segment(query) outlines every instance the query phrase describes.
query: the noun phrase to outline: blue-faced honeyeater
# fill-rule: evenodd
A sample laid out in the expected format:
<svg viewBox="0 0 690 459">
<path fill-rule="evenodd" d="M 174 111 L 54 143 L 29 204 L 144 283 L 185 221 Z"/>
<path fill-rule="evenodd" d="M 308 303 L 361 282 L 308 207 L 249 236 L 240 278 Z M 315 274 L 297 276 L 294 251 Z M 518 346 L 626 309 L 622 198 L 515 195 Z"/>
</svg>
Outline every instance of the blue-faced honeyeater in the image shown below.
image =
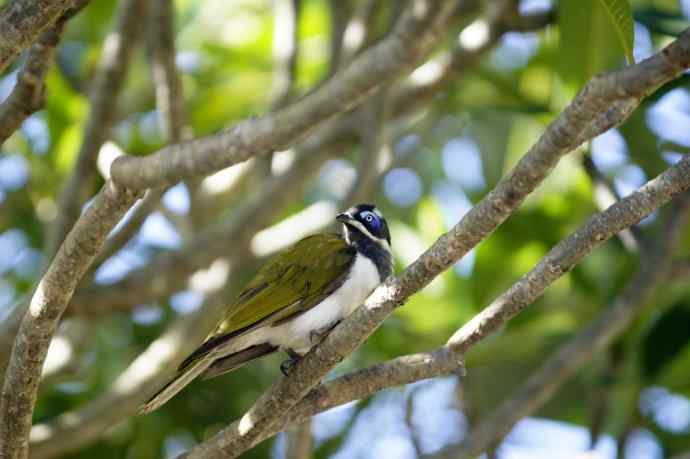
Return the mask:
<svg viewBox="0 0 690 459">
<path fill-rule="evenodd" d="M 268 260 L 246 287 L 226 309 L 220 321 L 202 344 L 181 363 L 175 376 L 147 402 L 140 408 L 140 412 L 147 413 L 157 409 L 197 377 L 210 378 L 232 371 L 251 361 L 280 350 L 286 352 L 290 358 L 280 366 L 285 374 L 289 368 L 341 320 L 354 311 L 380 283 L 392 273 L 391 241 L 387 222 L 373 204 L 359 204 L 338 215 L 335 220 L 343 224 L 343 234 L 321 233 L 306 237 L 290 248 Z"/>
</svg>

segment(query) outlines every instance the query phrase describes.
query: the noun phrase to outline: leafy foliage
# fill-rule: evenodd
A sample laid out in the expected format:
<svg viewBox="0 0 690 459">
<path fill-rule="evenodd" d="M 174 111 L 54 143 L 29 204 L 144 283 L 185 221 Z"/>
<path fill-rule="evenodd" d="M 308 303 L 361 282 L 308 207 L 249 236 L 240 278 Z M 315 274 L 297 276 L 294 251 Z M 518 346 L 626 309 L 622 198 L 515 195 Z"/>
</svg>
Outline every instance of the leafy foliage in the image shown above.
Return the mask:
<svg viewBox="0 0 690 459">
<path fill-rule="evenodd" d="M 551 120 L 593 74 L 633 61 L 633 51 L 651 53 L 689 24 L 675 0 L 562 0 L 558 1 L 556 23 L 532 32 L 508 32 L 473 66 L 469 64 L 414 116 L 389 122 L 394 168 L 379 180 L 368 198 L 377 203 L 391 224 L 394 253 L 399 270 L 449 228 L 519 160 Z M 56 198 L 74 163 L 88 114 L 88 89 L 116 8 L 113 0 L 94 1 L 68 25 L 56 64 L 48 76 L 46 109 L 30 117 L 0 151 L 0 173 L 0 317 L 5 317 L 12 301 L 29 291 L 41 270 L 45 237 L 56 214 Z M 597 209 L 591 180 L 581 166 L 582 151 L 567 157 L 522 208 L 462 262 L 409 300 L 359 351 L 336 370 L 342 372 L 405 354 L 432 349 L 500 294 Z M 457 440 L 464 417 L 472 422 L 510 395 L 559 345 L 599 315 L 616 297 L 638 266 L 639 254 L 629 252 L 620 241 L 613 239 L 549 289 L 542 299 L 467 356 L 469 373 L 428 418 L 418 414 L 420 425 L 433 426 L 433 416 L 450 415 L 436 447 Z M 271 109 L 273 19 L 269 0 L 176 0 L 177 62 L 181 75 L 190 130 L 197 136 L 211 134 L 240 120 Z M 643 389 L 661 385 L 681 397 L 690 397 L 690 344 L 688 340 L 688 283 L 666 285 L 631 329 L 615 344 L 623 362 L 612 368 L 610 355 L 595 356 L 592 362 L 561 389 L 538 415 L 585 427 L 591 425 L 594 390 L 606 392 L 610 407 L 605 433 L 619 438 L 628 422 L 649 429 L 669 456 L 690 449 L 688 434 L 673 431 L 637 409 Z M 196 382 L 156 413 L 116 424 L 96 443 L 64 456 L 73 458 L 170 457 L 183 448 L 209 437 L 243 412 L 279 374 L 280 356 L 273 356 L 216 379 Z M 93 332 L 75 372 L 41 390 L 36 419 L 39 423 L 80 408 L 105 392 L 124 369 L 177 319 L 196 307 L 172 296 L 88 320 Z M 592 142 L 592 156 L 606 178 L 624 195 L 658 173 L 690 146 L 688 108 L 690 80 L 687 76 L 659 90 L 619 129 Z M 134 241 L 102 270 L 118 278 L 185 243 L 207 223 L 227 217 L 261 187 L 254 174 L 241 181 L 232 197 L 220 196 L 220 211 L 207 216 L 175 211 L 175 199 L 164 200 L 164 208 L 149 219 Z M 148 154 L 163 146 L 147 54 L 139 46 L 131 67 L 112 138 L 113 144 L 131 154 Z M 330 424 L 320 417 L 316 448 L 317 458 L 346 453 L 372 426 L 373 413 L 403 413 L 402 403 L 431 403 L 409 387 L 402 396 L 359 402 Z M 299 25 L 300 54 L 295 87 L 297 98 L 328 77 L 331 18 L 326 0 L 304 0 Z M 315 204 L 335 203 L 345 195 L 363 148 L 356 143 L 343 150 L 306 184 L 304 193 L 281 217 L 289 217 Z M 394 424 L 393 416 L 373 426 L 397 425 L 370 443 L 371 453 L 387 439 L 409 441 L 405 425 Z M 659 238 L 660 212 L 640 226 L 646 240 Z M 239 287 L 258 269 L 252 262 L 232 274 Z M 249 458 L 266 457 L 279 447 L 267 442 L 245 456 Z M 16 76 L 9 72 L 0 79 L 2 96 Z M 678 258 L 690 255 L 690 236 L 680 248 Z M 218 255 L 235 255 L 235 246 Z M 276 165 L 289 156 L 276 155 Z"/>
</svg>

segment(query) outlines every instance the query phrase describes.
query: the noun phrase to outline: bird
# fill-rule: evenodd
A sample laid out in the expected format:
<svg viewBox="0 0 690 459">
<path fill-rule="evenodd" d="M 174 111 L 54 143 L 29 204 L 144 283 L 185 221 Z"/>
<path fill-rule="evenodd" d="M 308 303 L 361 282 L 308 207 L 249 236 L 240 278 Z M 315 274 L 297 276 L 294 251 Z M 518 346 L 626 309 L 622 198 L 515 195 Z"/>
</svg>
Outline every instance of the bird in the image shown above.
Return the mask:
<svg viewBox="0 0 690 459">
<path fill-rule="evenodd" d="M 197 377 L 207 379 L 233 371 L 254 360 L 279 351 L 284 351 L 290 358 L 281 364 L 281 371 L 287 375 L 297 362 L 344 318 L 351 314 L 369 295 L 374 289 L 393 273 L 393 265 L 389 227 L 382 213 L 372 204 L 358 204 L 337 215 L 335 220 L 342 224 L 342 233 L 318 233 L 301 239 L 291 247 L 269 259 L 249 283 L 229 305 L 218 323 L 202 344 L 181 363 L 172 379 L 139 408 L 139 414 L 149 413 L 159 408 Z"/>
</svg>

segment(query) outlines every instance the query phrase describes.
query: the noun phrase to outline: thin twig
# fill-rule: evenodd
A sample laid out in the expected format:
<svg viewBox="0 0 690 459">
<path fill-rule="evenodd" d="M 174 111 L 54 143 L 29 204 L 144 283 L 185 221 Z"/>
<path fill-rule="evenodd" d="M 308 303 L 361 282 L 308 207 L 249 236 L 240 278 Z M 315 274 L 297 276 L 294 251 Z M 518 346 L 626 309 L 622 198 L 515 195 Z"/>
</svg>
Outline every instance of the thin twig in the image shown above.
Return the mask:
<svg viewBox="0 0 690 459">
<path fill-rule="evenodd" d="M 42 108 L 45 102 L 45 89 L 44 80 L 48 69 L 53 61 L 56 49 L 66 22 L 83 8 L 89 0 L 80 0 L 62 14 L 50 28 L 43 32 L 29 50 L 24 66 L 18 75 L 16 84 L 9 96 L 0 105 L 0 146 L 15 131 L 28 116 Z"/>
<path fill-rule="evenodd" d="M 195 447 L 181 457 L 192 458 L 213 458 L 228 454 L 233 457 L 285 428 L 290 422 L 298 422 L 326 409 L 361 398 L 383 388 L 424 378 L 452 373 L 460 367 L 464 353 L 535 301 L 551 284 L 571 270 L 582 258 L 622 229 L 635 223 L 666 203 L 673 197 L 690 188 L 690 155 L 636 192 L 591 218 L 574 233 L 557 245 L 528 273 L 454 334 L 445 345 L 431 353 L 408 356 L 348 375 L 314 388 L 304 398 L 300 394 L 301 387 L 319 379 L 353 347 L 352 340 L 362 341 L 361 335 L 370 333 L 372 322 L 378 323 L 390 310 L 405 300 L 414 290 L 420 278 L 412 280 L 413 286 L 402 281 L 410 274 L 410 268 L 375 291 L 365 304 L 333 330 L 323 342 L 300 361 L 289 376 L 279 381 L 256 402 L 264 408 L 274 408 L 272 424 L 248 440 L 242 437 L 242 431 L 252 419 L 252 411 L 204 443 Z M 452 242 L 443 237 L 412 265 L 426 283 L 436 268 L 431 263 L 437 262 Z M 408 379 L 399 378 L 400 363 L 410 359 L 416 362 L 411 367 L 405 366 L 405 374 L 414 368 L 416 377 Z M 393 373 L 389 379 L 366 375 L 377 375 L 384 369 Z M 286 412 L 281 408 L 294 400 L 301 400 Z"/>
<path fill-rule="evenodd" d="M 210 294 L 202 306 L 193 315 L 180 317 L 173 322 L 163 334 L 149 345 L 112 384 L 103 395 L 76 410 L 63 413 L 49 422 L 34 425 L 31 431 L 31 459 L 44 459 L 53 458 L 84 447 L 101 437 L 106 431 L 119 422 L 136 413 L 137 407 L 149 397 L 152 391 L 144 388 L 154 389 L 164 383 L 186 354 L 193 350 L 198 342 L 203 339 L 226 303 L 227 295 L 230 285 L 218 292 Z"/>
<path fill-rule="evenodd" d="M 514 394 L 471 431 L 459 446 L 452 447 L 457 457 L 474 457 L 505 436 L 519 420 L 535 411 L 554 395 L 557 389 L 597 353 L 603 350 L 633 322 L 643 311 L 659 287 L 663 285 L 668 276 L 672 256 L 682 229 L 686 222 L 690 195 L 686 194 L 679 199 L 680 206 L 675 206 L 673 214 L 665 227 L 665 237 L 660 239 L 658 247 L 642 261 L 639 273 L 631 280 L 620 295 L 613 302 L 609 309 L 589 326 L 562 345 Z"/>
<path fill-rule="evenodd" d="M 106 38 L 97 70 L 90 92 L 90 110 L 84 130 L 84 138 L 77 156 L 76 164 L 59 198 L 57 218 L 48 239 L 47 248 L 47 259 L 50 260 L 62 242 L 65 236 L 79 216 L 82 206 L 86 200 L 97 173 L 96 166 L 97 155 L 104 142 L 108 139 L 116 114 L 117 99 L 123 84 L 131 54 L 140 31 L 147 2 L 143 0 L 126 0 L 119 4 L 117 23 L 112 33 Z"/>
<path fill-rule="evenodd" d="M 392 156 L 386 124 L 388 116 L 387 90 L 383 88 L 373 95 L 369 101 L 357 111 L 360 115 L 357 129 L 361 142 L 360 155 L 356 169 L 357 173 L 356 179 L 347 194 L 343 199 L 342 209 L 363 201 L 370 196 L 382 169 L 382 161 L 386 155 Z"/>
<path fill-rule="evenodd" d="M 154 259 L 150 264 L 150 268 L 134 272 L 120 282 L 106 287 L 99 287 L 98 292 L 90 288 L 79 291 L 75 297 L 73 306 L 69 311 L 89 313 L 117 309 L 130 308 L 135 304 L 148 299 L 166 295 L 175 292 L 165 288 L 166 285 L 177 288 L 187 275 L 197 268 L 197 264 L 189 265 L 183 261 L 185 255 L 181 253 L 176 255 L 162 255 L 160 260 Z M 347 114 L 317 129 L 307 142 L 294 148 L 306 155 L 327 153 L 341 147 L 346 142 L 350 142 L 359 119 L 354 114 Z M 203 263 L 209 263 L 217 253 L 210 250 L 205 250 L 193 240 L 188 245 L 197 249 L 184 253 L 193 253 L 195 257 L 204 253 L 211 253 Z M 186 266 L 191 266 L 191 271 L 184 275 L 181 270 Z M 226 231 L 219 229 L 218 234 L 230 234 Z M 464 66 L 462 71 L 470 71 L 470 66 Z M 136 218 L 139 212 L 135 211 L 132 218 Z M 125 223 L 122 230 L 131 226 Z M 165 267 L 175 267 L 174 271 Z M 98 302 L 92 300 L 97 296 Z M 120 238 L 117 233 L 114 238 Z M 456 73 L 457 76 L 465 73 Z M 110 252 L 107 246 L 105 251 Z M 481 54 L 487 50 L 481 50 Z"/>
<path fill-rule="evenodd" d="M 175 15 L 174 6 L 172 0 L 154 0 L 151 5 L 150 17 L 147 37 L 147 47 L 151 60 L 151 67 L 156 97 L 156 106 L 159 113 L 159 121 L 163 138 L 168 143 L 174 144 L 180 142 L 184 137 L 184 131 L 187 116 L 185 112 L 183 90 L 175 59 L 176 55 L 174 27 Z"/>
<path fill-rule="evenodd" d="M 596 165 L 589 154 L 585 154 L 582 158 L 583 165 L 593 184 L 593 191 L 595 203 L 600 210 L 607 208 L 613 203 L 620 200 L 620 196 L 613 186 Z M 632 253 L 638 252 L 643 244 L 643 238 L 639 227 L 635 226 L 620 232 L 618 237 L 626 249 Z"/>
<path fill-rule="evenodd" d="M 287 431 L 287 451 L 285 457 L 287 459 L 311 459 L 313 456 L 313 438 L 311 430 L 311 419 L 304 422 L 296 424 L 290 427 Z"/>
<path fill-rule="evenodd" d="M 173 5 L 171 0 L 155 0 L 150 6 L 150 17 L 147 38 L 147 47 L 151 61 L 151 68 L 156 98 L 156 106 L 159 113 L 159 124 L 163 138 L 167 144 L 176 144 L 185 138 L 186 114 L 182 86 L 175 60 L 174 25 L 175 18 Z M 134 236 L 148 216 L 155 211 L 167 189 L 154 189 L 148 191 L 127 220 L 118 231 L 109 237 L 105 247 L 94 264 L 94 269 L 117 252 Z"/>
<path fill-rule="evenodd" d="M 294 88 L 297 76 L 297 65 L 299 57 L 299 24 L 301 8 L 301 0 L 274 0 L 273 4 L 274 8 L 273 59 L 273 78 L 271 90 L 271 110 L 275 111 L 287 105 L 293 96 Z M 273 160 L 273 151 L 257 159 L 255 166 L 260 180 L 264 180 L 272 175 L 271 169 Z"/>
<path fill-rule="evenodd" d="M 353 108 L 364 100 L 371 90 L 380 86 L 410 67 L 432 48 L 445 28 L 453 2 L 449 0 L 421 0 L 414 3 L 416 7 L 401 18 L 394 31 L 385 39 L 369 49 L 354 60 L 334 78 L 324 83 L 318 90 L 281 110 L 263 117 L 243 121 L 231 129 L 218 134 L 171 146 L 145 157 L 121 157 L 115 160 L 111 169 L 111 176 L 115 183 L 139 189 L 168 185 L 189 177 L 202 176 L 245 160 L 253 156 L 286 149 L 320 122 Z M 445 14 L 432 14 L 440 11 Z"/>
<path fill-rule="evenodd" d="M 310 351 L 296 366 L 291 374 L 268 389 L 244 416 L 204 443 L 191 449 L 184 457 L 195 458 L 217 457 L 224 454 L 234 458 L 255 442 L 276 424 L 281 413 L 286 412 L 308 393 L 310 389 L 347 355 L 359 346 L 386 318 L 398 306 L 463 256 L 507 218 L 550 172 L 562 156 L 579 145 L 582 131 L 588 129 L 598 114 L 606 111 L 610 103 L 620 98 L 641 97 L 690 66 L 690 28 L 675 42 L 658 54 L 634 66 L 593 78 L 581 93 L 547 128 L 544 134 L 508 175 L 450 231 L 442 236 L 417 260 L 398 276 L 391 278 L 373 292 L 364 304 L 334 329 L 322 343 Z M 463 353 L 534 301 L 549 284 L 564 274 L 587 253 L 616 232 L 638 221 L 690 185 L 690 158 L 685 158 L 642 189 L 642 194 L 650 194 L 642 203 L 630 196 L 595 218 L 576 237 L 588 243 L 581 246 L 569 239 L 556 246 L 542 262 L 511 289 L 452 336 L 448 344 L 455 352 Z"/>
</svg>

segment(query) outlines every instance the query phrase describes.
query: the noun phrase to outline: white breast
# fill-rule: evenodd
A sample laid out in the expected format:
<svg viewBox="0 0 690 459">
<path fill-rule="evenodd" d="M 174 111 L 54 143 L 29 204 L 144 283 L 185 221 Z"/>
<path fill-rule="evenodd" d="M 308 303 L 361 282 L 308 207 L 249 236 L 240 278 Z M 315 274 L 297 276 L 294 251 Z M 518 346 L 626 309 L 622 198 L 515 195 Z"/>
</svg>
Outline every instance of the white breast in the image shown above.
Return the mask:
<svg viewBox="0 0 690 459">
<path fill-rule="evenodd" d="M 313 308 L 291 321 L 277 327 L 265 327 L 272 328 L 269 339 L 271 343 L 279 346 L 284 349 L 290 348 L 301 354 L 306 353 L 311 346 L 310 337 L 311 332 L 327 329 L 338 321 L 352 313 L 380 283 L 380 278 L 375 265 L 370 259 L 358 253 L 354 262 L 349 276 L 342 286 L 331 295 Z"/>
</svg>

